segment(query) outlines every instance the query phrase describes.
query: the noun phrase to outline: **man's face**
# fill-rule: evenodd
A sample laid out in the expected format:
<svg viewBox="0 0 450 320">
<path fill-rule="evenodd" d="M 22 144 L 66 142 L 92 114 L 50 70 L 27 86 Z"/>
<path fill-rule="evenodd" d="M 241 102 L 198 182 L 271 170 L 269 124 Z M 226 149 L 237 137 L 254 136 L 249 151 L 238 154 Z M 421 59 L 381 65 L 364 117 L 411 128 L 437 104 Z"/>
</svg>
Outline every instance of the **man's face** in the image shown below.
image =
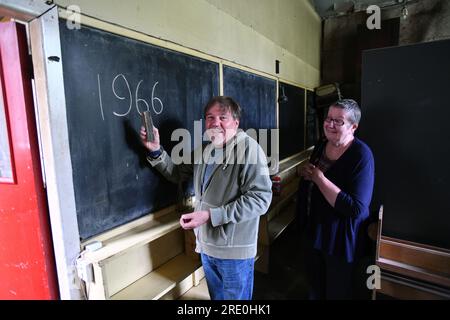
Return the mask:
<svg viewBox="0 0 450 320">
<path fill-rule="evenodd" d="M 230 111 L 225 109 L 221 108 L 219 104 L 216 104 L 208 110 L 205 116 L 206 132 L 213 144 L 219 146 L 223 145 L 236 134 L 239 124 L 239 120 L 234 119 Z"/>
</svg>

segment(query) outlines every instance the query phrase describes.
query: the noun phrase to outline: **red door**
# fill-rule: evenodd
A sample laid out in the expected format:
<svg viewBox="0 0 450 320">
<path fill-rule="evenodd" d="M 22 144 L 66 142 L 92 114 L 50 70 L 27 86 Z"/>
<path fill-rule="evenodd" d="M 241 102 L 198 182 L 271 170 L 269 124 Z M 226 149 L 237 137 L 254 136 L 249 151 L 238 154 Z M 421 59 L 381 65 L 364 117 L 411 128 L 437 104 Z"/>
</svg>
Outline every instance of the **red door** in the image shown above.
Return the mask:
<svg viewBox="0 0 450 320">
<path fill-rule="evenodd" d="M 0 299 L 58 299 L 56 276 L 45 191 L 43 186 L 34 112 L 30 75 L 30 60 L 28 55 L 25 26 L 12 22 L 0 23 Z"/>
</svg>

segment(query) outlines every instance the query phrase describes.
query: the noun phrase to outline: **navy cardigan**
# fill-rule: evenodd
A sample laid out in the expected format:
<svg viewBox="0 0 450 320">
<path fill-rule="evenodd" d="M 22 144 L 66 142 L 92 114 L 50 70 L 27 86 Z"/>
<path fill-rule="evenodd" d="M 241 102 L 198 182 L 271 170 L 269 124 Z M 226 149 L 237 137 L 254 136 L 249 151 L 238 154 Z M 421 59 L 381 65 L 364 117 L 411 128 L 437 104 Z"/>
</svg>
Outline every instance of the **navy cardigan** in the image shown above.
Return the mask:
<svg viewBox="0 0 450 320">
<path fill-rule="evenodd" d="M 363 142 L 355 137 L 353 143 L 342 155 L 324 174 L 332 182 L 342 190 L 337 197 L 334 208 L 327 202 L 318 188 L 314 185 L 311 192 L 311 204 L 310 217 L 306 216 L 307 212 L 306 207 L 308 187 L 309 181 L 301 181 L 298 193 L 298 203 L 297 207 L 300 224 L 306 232 L 308 241 L 314 248 L 330 255 L 345 258 L 347 262 L 352 262 L 360 254 L 359 250 L 365 233 L 365 228 L 360 228 L 369 217 L 369 207 L 372 196 L 374 181 L 374 159 L 370 148 Z"/>
</svg>

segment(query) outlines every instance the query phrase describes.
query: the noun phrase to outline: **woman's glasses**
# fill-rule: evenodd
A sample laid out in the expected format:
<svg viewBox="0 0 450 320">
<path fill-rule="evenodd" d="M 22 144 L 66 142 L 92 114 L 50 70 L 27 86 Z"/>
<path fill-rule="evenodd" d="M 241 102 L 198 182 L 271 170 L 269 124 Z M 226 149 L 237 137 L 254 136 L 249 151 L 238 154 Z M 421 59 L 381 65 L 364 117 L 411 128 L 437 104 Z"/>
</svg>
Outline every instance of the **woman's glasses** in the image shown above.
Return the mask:
<svg viewBox="0 0 450 320">
<path fill-rule="evenodd" d="M 324 122 L 328 123 L 326 124 L 331 124 L 333 122 L 335 126 L 343 126 L 345 122 L 343 119 L 335 119 L 328 117 L 326 118 L 325 118 Z"/>
</svg>

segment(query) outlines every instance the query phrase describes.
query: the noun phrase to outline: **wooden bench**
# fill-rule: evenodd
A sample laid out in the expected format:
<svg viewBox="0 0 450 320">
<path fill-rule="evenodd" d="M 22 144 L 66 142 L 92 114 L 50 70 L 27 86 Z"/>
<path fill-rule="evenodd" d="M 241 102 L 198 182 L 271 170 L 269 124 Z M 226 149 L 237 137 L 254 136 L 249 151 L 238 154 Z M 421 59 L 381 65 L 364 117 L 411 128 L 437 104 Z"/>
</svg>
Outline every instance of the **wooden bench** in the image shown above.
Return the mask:
<svg viewBox="0 0 450 320">
<path fill-rule="evenodd" d="M 450 251 L 445 249 L 389 237 L 382 235 L 383 206 L 379 213 L 376 258 L 376 264 L 380 269 L 381 273 L 381 277 L 380 281 L 381 287 L 373 290 L 372 298 L 376 299 L 377 294 L 382 294 L 399 299 L 434 299 L 432 300 L 450 299 Z"/>
</svg>

